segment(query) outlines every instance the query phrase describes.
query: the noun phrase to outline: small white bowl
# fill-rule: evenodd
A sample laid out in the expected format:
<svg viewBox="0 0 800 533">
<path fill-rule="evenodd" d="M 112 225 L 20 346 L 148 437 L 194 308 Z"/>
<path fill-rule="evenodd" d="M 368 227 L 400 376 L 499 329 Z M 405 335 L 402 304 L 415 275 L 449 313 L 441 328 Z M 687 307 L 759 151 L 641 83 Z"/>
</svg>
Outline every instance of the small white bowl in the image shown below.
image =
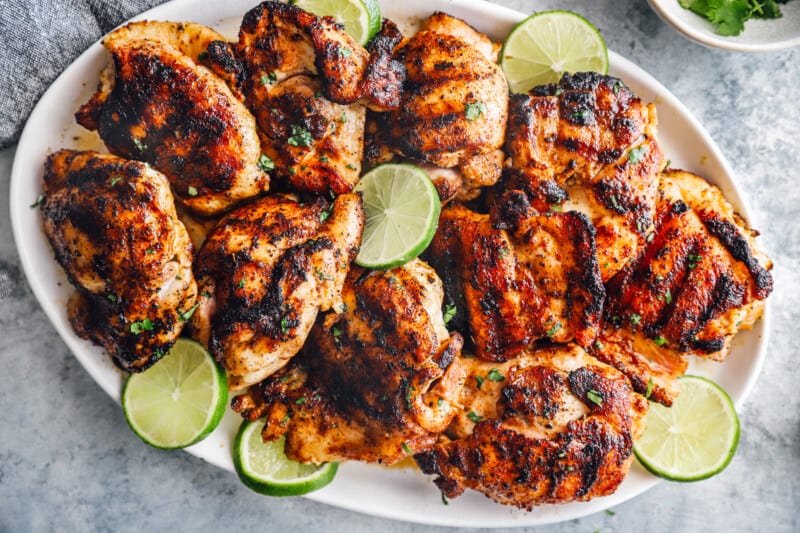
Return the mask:
<svg viewBox="0 0 800 533">
<path fill-rule="evenodd" d="M 706 46 L 742 52 L 769 52 L 800 45 L 800 0 L 794 0 L 780 6 L 783 16 L 778 19 L 751 19 L 746 22 L 744 31 L 739 36 L 727 37 L 718 35 L 709 21 L 693 12 L 682 7 L 677 0 L 647 0 L 651 7 L 663 21 L 672 26 L 686 37 Z"/>
</svg>

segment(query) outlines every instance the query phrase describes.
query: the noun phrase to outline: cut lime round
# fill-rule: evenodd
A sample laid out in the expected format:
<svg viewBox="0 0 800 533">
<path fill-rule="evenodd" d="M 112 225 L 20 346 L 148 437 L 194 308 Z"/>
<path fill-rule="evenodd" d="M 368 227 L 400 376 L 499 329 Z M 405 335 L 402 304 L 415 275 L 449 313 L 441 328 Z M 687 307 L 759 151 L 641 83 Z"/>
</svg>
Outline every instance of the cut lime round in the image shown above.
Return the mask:
<svg viewBox="0 0 800 533">
<path fill-rule="evenodd" d="M 641 464 L 657 476 L 676 481 L 694 481 L 708 478 L 718 473 L 726 467 L 735 453 L 739 441 L 740 425 L 734 406 L 726 392 L 713 382 L 705 378 L 687 375 L 679 378 L 681 392 L 670 409 L 658 403 L 650 403 L 646 421 L 647 425 L 645 433 L 634 446 L 634 451 Z"/>
<path fill-rule="evenodd" d="M 362 46 L 366 45 L 380 29 L 382 24 L 380 10 L 377 0 L 296 0 L 295 5 L 318 16 L 331 16 L 338 22 L 344 25 L 346 31 Z"/>
<path fill-rule="evenodd" d="M 384 164 L 373 169 L 363 176 L 354 190 L 362 194 L 365 211 L 365 226 L 360 250 L 355 262 L 362 267 L 378 269 L 389 269 L 403 264 L 418 256 L 430 243 L 436 230 L 441 208 L 438 194 L 428 175 L 421 168 L 408 164 Z"/>
<path fill-rule="evenodd" d="M 321 465 L 306 464 L 291 460 L 284 453 L 285 438 L 281 436 L 278 440 L 264 443 L 260 432 L 265 422 L 261 421 L 244 421 L 237 432 L 234 447 L 234 463 L 237 474 L 243 483 L 256 492 L 271 496 L 295 496 L 305 494 L 319 489 L 332 482 L 338 467 L 338 463 L 325 463 Z"/>
<path fill-rule="evenodd" d="M 142 373 L 131 374 L 126 380 L 122 393 L 122 405 L 125 417 L 132 430 L 149 445 L 163 449 L 183 448 L 201 440 L 215 429 L 224 415 L 228 397 L 225 373 L 203 346 L 193 341 L 181 338 L 159 362 Z"/>
<path fill-rule="evenodd" d="M 584 18 L 574 13 L 566 11 L 547 11 L 532 15 L 515 26 L 506 39 L 501 52 L 501 65 L 508 79 L 510 90 L 516 93 L 526 92 L 538 85 L 558 82 L 564 73 L 572 73 L 590 71 L 607 74 L 608 68 L 608 53 L 604 40 L 596 28 Z"/>
</svg>

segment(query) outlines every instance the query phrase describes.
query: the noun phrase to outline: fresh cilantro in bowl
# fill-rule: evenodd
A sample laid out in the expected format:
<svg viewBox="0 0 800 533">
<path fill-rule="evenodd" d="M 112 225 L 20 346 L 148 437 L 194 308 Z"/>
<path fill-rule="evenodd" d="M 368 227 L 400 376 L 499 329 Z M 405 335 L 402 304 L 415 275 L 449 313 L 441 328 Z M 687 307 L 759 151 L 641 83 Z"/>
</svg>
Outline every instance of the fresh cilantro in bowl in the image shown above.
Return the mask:
<svg viewBox="0 0 800 533">
<path fill-rule="evenodd" d="M 679 0 L 680 5 L 704 17 L 714 25 L 717 33 L 724 36 L 737 36 L 743 31 L 745 21 L 755 18 L 766 19 L 776 19 L 782 16 L 779 5 L 786 3 L 790 0 Z"/>
</svg>

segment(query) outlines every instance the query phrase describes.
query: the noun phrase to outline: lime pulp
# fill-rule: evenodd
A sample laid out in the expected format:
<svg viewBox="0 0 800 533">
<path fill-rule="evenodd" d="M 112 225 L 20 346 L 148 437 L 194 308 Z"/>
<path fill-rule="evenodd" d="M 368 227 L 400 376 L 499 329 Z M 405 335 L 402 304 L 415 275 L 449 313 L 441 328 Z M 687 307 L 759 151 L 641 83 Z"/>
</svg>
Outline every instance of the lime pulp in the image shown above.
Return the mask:
<svg viewBox="0 0 800 533">
<path fill-rule="evenodd" d="M 143 372 L 132 374 L 126 379 L 122 393 L 122 407 L 129 426 L 146 444 L 163 449 L 183 448 L 200 441 L 215 429 L 224 415 L 228 397 L 225 373 L 203 346 L 193 341 L 181 338 L 161 360 Z"/>
<path fill-rule="evenodd" d="M 362 194 L 365 212 L 365 226 L 360 250 L 355 262 L 364 268 L 387 269 L 404 264 L 422 253 L 430 243 L 436 231 L 441 207 L 437 191 L 427 174 L 421 168 L 408 164 L 384 164 L 373 169 L 363 176 L 354 189 Z"/>
<path fill-rule="evenodd" d="M 693 481 L 705 479 L 722 471 L 730 462 L 737 449 L 740 432 L 740 423 L 733 404 L 726 392 L 715 383 L 705 378 L 687 375 L 679 378 L 681 393 L 670 408 L 651 402 L 647 416 L 647 428 L 644 434 L 634 446 L 634 451 L 641 464 L 657 476 L 676 481 Z"/>
<path fill-rule="evenodd" d="M 589 21 L 577 14 L 567 11 L 547 11 L 534 14 L 517 24 L 505 40 L 501 54 L 501 65 L 508 79 L 510 90 L 515 93 L 527 92 L 535 86 L 558 82 L 564 73 L 572 73 L 590 71 L 607 74 L 608 70 L 608 54 L 606 45 L 600 33 Z"/>
</svg>

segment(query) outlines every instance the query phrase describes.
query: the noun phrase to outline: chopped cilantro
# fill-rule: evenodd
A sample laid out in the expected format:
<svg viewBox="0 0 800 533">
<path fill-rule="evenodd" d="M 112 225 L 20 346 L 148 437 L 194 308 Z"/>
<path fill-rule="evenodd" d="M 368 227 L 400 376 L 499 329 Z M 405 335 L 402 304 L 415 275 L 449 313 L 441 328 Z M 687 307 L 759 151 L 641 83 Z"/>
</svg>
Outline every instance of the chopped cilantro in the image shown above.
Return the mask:
<svg viewBox="0 0 800 533">
<path fill-rule="evenodd" d="M 490 381 L 497 382 L 501 382 L 505 380 L 505 378 L 499 370 L 495 368 L 492 368 L 487 375 L 487 376 Z"/>
<path fill-rule="evenodd" d="M 294 124 L 290 126 L 291 136 L 287 139 L 287 143 L 292 146 L 299 147 L 310 147 L 313 141 L 313 139 L 308 129 L 300 125 Z"/>
<path fill-rule="evenodd" d="M 194 197 L 198 195 L 198 190 L 197 188 L 193 186 L 189 186 L 187 190 L 187 194 L 192 197 Z"/>
<path fill-rule="evenodd" d="M 647 399 L 651 396 L 654 386 L 653 378 L 651 376 L 648 380 L 647 386 L 645 394 L 645 398 Z"/>
<path fill-rule="evenodd" d="M 267 74 L 263 74 L 260 79 L 261 86 L 271 85 L 277 81 L 277 75 L 274 71 Z"/>
<path fill-rule="evenodd" d="M 550 338 L 554 337 L 557 332 L 562 328 L 562 324 L 560 322 L 556 322 L 551 328 L 546 331 L 546 335 L 549 339 Z"/>
<path fill-rule="evenodd" d="M 332 206 L 325 210 L 324 210 L 320 213 L 319 220 L 321 223 L 326 221 L 329 217 L 331 214 L 333 207 L 334 206 Z"/>
<path fill-rule="evenodd" d="M 445 326 L 449 325 L 449 324 L 457 313 L 457 307 L 452 304 L 446 304 L 444 309 L 443 318 Z"/>
<path fill-rule="evenodd" d="M 485 380 L 486 379 L 481 376 L 477 375 L 475 377 L 477 383 L 477 387 L 480 391 Z"/>
<path fill-rule="evenodd" d="M 656 337 L 653 341 L 656 345 L 660 347 L 665 345 L 667 342 L 667 341 L 664 337 L 660 336 L 658 337 Z"/>
<path fill-rule="evenodd" d="M 30 208 L 34 209 L 39 207 L 43 202 L 45 198 L 45 194 L 39 194 L 37 198 L 34 203 L 29 206 Z"/>
<path fill-rule="evenodd" d="M 646 144 L 641 146 L 630 150 L 628 154 L 628 161 L 633 164 L 639 163 L 649 152 L 649 148 Z"/>
<path fill-rule="evenodd" d="M 472 121 L 476 120 L 482 115 L 486 113 L 487 109 L 485 103 L 481 101 L 477 101 L 472 103 L 467 103 L 465 109 L 465 116 L 467 120 Z"/>
<path fill-rule="evenodd" d="M 196 310 L 199 307 L 200 303 L 198 302 L 188 309 L 186 311 L 179 313 L 179 319 L 184 322 L 185 322 L 189 321 Z"/>
<path fill-rule="evenodd" d="M 603 398 L 600 392 L 596 390 L 591 389 L 586 392 L 587 399 L 598 406 L 603 406 Z"/>
<path fill-rule="evenodd" d="M 484 418 L 480 415 L 471 410 L 467 413 L 467 416 L 473 423 L 477 423 L 483 419 Z"/>
<path fill-rule="evenodd" d="M 259 168 L 264 172 L 268 172 L 272 171 L 275 167 L 274 161 L 271 158 L 264 154 L 261 154 L 257 163 Z"/>
<path fill-rule="evenodd" d="M 413 452 L 406 442 L 402 442 L 401 445 L 402 448 L 404 452 L 410 455 L 413 455 Z"/>
<path fill-rule="evenodd" d="M 153 331 L 153 324 L 151 320 L 147 318 L 143 319 L 145 320 L 132 322 L 130 328 L 130 332 L 135 334 L 139 334 L 143 331 Z"/>
</svg>

